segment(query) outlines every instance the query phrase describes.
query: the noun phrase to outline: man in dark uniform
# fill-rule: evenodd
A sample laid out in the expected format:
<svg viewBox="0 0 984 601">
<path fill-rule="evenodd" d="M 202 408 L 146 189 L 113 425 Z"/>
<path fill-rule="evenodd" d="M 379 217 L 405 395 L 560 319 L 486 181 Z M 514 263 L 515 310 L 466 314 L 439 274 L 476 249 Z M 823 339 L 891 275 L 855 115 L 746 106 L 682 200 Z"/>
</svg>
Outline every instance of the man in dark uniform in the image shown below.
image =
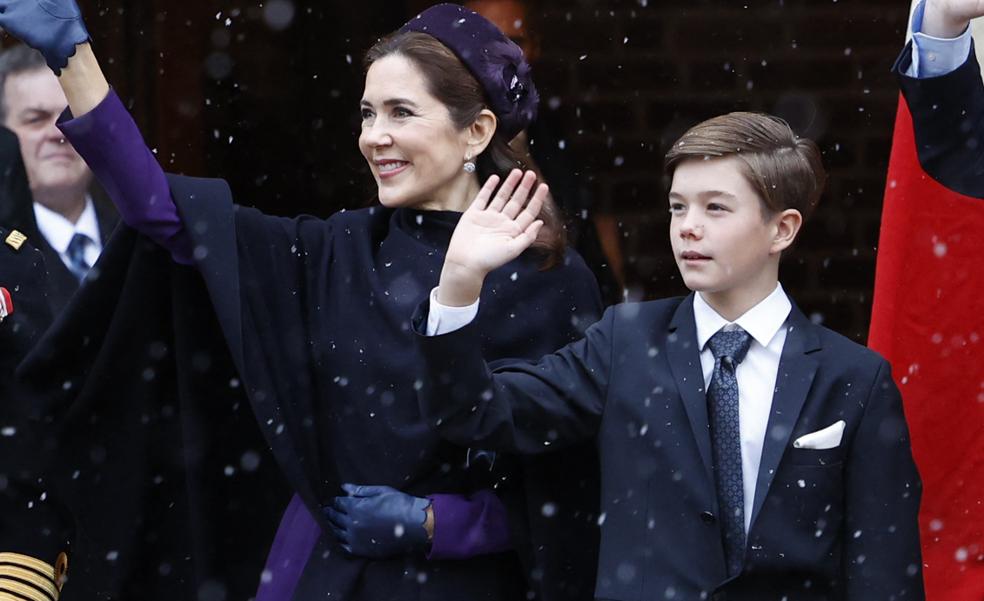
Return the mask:
<svg viewBox="0 0 984 601">
<path fill-rule="evenodd" d="M 23 46 L 15 46 L 0 52 L 0 144 L 0 165 L 18 176 L 3 174 L 10 184 L 27 186 L 28 194 L 0 195 L 0 224 L 21 230 L 44 256 L 47 270 L 48 301 L 57 316 L 80 285 L 80 280 L 96 261 L 118 221 L 116 211 L 99 190 L 91 190 L 92 173 L 54 124 L 68 103 L 40 53 Z"/>
<path fill-rule="evenodd" d="M 73 534 L 73 521 L 42 476 L 43 451 L 38 443 L 36 428 L 41 408 L 27 401 L 27 395 L 13 377 L 16 366 L 51 321 L 51 313 L 46 296 L 44 260 L 40 252 L 31 246 L 22 233 L 0 227 L 0 599 L 49 601 L 58 599 L 67 573 L 69 545 Z"/>
</svg>

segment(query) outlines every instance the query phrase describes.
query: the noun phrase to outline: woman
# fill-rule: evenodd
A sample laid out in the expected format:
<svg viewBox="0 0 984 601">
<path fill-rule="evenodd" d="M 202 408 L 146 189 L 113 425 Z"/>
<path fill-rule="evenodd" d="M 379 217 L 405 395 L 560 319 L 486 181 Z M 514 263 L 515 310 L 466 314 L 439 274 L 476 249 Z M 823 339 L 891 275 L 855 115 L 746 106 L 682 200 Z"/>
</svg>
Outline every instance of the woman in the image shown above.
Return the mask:
<svg viewBox="0 0 984 601">
<path fill-rule="evenodd" d="M 594 549 L 587 523 L 595 495 L 592 455 L 568 453 L 561 465 L 489 461 L 495 471 L 470 467 L 472 453 L 442 442 L 420 418 L 415 397 L 418 360 L 413 351 L 410 312 L 437 282 L 443 255 L 459 214 L 479 191 L 480 179 L 495 174 L 505 178 L 500 195 L 529 196 L 536 176 L 519 172 L 507 142 L 533 119 L 537 98 L 522 52 L 486 20 L 455 5 L 433 6 L 370 50 L 362 108 L 363 125 L 358 144 L 376 180 L 381 207 L 340 213 L 327 220 L 274 218 L 233 204 L 223 183 L 165 177 L 98 67 L 74 0 L 8 2 L 0 26 L 41 51 L 59 77 L 75 118 L 60 125 L 115 201 L 126 223 L 168 249 L 175 261 L 195 265 L 206 281 L 215 311 L 265 437 L 298 498 L 287 511 L 278 544 L 299 532 L 324 532 L 299 580 L 277 572 L 278 560 L 272 556 L 263 594 L 282 599 L 513 599 L 522 593 L 523 571 L 512 548 L 520 550 L 545 596 L 590 598 L 591 557 L 583 563 L 564 561 L 571 548 Z M 576 338 L 601 312 L 596 283 L 579 258 L 564 251 L 563 232 L 555 210 L 549 207 L 537 250 L 500 269 L 483 308 L 486 358 L 533 357 Z M 510 540 L 501 541 L 502 504 L 509 506 Z M 539 318 L 522 323 L 510 317 L 517 304 Z M 569 543 L 552 536 L 556 531 L 573 538 Z"/>
</svg>

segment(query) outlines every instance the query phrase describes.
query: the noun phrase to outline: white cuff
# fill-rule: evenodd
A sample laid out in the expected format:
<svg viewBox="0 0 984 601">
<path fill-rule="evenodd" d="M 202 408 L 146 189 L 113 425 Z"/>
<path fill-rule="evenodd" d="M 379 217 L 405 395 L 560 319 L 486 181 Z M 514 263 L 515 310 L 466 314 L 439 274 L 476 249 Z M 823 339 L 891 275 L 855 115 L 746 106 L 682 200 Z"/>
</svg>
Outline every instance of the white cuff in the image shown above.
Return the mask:
<svg viewBox="0 0 984 601">
<path fill-rule="evenodd" d="M 452 307 L 440 304 L 437 300 L 437 286 L 431 290 L 426 335 L 431 336 L 445 334 L 459 329 L 472 322 L 478 314 L 479 300 L 467 306 L 461 307 Z"/>
<path fill-rule="evenodd" d="M 971 52 L 972 38 L 969 26 L 960 36 L 953 38 L 939 38 L 927 35 L 921 32 L 925 5 L 925 0 L 916 7 L 912 17 L 912 40 L 913 50 L 911 63 L 905 74 L 911 77 L 920 78 L 929 78 L 945 75 L 957 69 L 967 61 Z"/>
</svg>

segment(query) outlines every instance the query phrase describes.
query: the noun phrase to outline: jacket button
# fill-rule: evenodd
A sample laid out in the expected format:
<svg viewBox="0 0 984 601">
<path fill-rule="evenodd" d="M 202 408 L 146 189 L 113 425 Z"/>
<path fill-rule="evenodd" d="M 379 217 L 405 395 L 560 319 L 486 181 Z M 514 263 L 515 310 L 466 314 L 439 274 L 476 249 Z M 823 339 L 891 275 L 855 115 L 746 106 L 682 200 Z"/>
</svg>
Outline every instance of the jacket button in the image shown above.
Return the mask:
<svg viewBox="0 0 984 601">
<path fill-rule="evenodd" d="M 713 524 L 716 522 L 716 518 L 714 514 L 709 511 L 705 511 L 700 514 L 702 521 L 708 524 Z"/>
</svg>

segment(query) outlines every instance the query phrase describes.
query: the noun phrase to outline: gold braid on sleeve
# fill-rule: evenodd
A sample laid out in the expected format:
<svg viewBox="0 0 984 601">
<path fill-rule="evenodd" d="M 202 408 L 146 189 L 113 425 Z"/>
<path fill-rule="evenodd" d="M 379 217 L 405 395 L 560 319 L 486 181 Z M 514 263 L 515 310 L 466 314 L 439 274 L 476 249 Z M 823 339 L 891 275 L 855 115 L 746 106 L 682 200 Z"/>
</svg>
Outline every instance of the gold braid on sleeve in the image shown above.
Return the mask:
<svg viewBox="0 0 984 601">
<path fill-rule="evenodd" d="M 32 557 L 16 553 L 2 552 L 0 556 L 0 601 L 58 601 L 62 587 L 66 579 L 67 569 L 67 556 L 60 552 L 54 566 Z"/>
</svg>

